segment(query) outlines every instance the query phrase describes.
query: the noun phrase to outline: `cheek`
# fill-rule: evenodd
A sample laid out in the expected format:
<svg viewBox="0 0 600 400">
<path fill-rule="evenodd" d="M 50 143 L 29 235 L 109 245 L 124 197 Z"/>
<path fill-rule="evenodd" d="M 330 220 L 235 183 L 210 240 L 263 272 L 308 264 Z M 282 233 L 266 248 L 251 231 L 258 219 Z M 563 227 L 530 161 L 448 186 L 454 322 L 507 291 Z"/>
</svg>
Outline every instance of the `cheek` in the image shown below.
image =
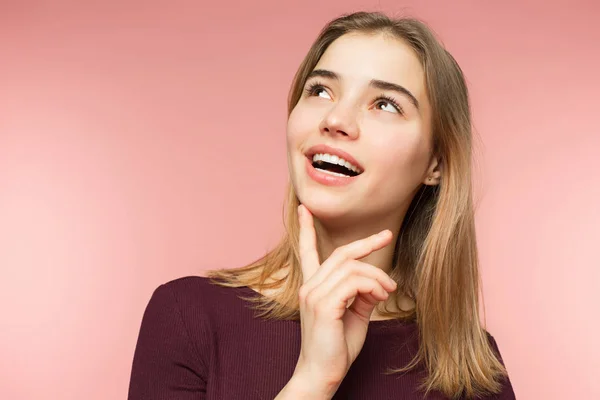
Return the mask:
<svg viewBox="0 0 600 400">
<path fill-rule="evenodd" d="M 372 162 L 376 168 L 380 177 L 387 180 L 392 179 L 412 184 L 421 180 L 421 176 L 427 167 L 427 162 L 428 154 L 426 141 L 421 133 L 417 131 L 410 132 L 406 131 L 403 132 L 394 132 L 393 137 L 388 137 L 387 140 L 379 140 L 373 144 L 374 154 L 379 154 Z"/>
<path fill-rule="evenodd" d="M 286 130 L 286 140 L 288 151 L 289 152 L 293 146 L 298 140 L 298 134 L 297 119 L 295 115 L 293 110 L 288 119 Z"/>
<path fill-rule="evenodd" d="M 295 152 L 303 152 L 310 143 L 310 138 L 319 132 L 320 114 L 315 110 L 300 104 L 290 113 L 287 123 L 286 138 L 288 158 L 294 155 Z"/>
<path fill-rule="evenodd" d="M 287 122 L 286 131 L 286 144 L 288 168 L 293 178 L 294 172 L 298 166 L 299 155 L 302 151 L 303 147 L 303 143 L 305 143 L 310 131 L 306 123 L 306 119 L 298 107 L 291 112 Z"/>
<path fill-rule="evenodd" d="M 318 127 L 318 122 L 315 122 L 315 116 L 299 104 L 291 113 L 288 119 L 287 128 L 287 139 L 289 143 L 297 143 L 303 140 L 313 131 Z"/>
</svg>

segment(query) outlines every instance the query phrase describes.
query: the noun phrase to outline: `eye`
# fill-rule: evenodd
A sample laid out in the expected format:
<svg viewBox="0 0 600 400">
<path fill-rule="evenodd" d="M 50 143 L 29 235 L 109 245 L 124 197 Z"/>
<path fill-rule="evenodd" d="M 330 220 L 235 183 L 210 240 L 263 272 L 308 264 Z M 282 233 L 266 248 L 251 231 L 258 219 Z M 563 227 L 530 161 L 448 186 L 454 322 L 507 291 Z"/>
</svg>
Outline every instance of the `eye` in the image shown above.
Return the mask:
<svg viewBox="0 0 600 400">
<path fill-rule="evenodd" d="M 384 111 L 396 113 L 403 114 L 403 110 L 395 99 L 389 96 L 385 95 L 380 95 L 376 100 L 375 107 Z M 386 108 L 381 108 L 381 106 L 388 107 Z"/>
<path fill-rule="evenodd" d="M 314 96 L 323 97 L 328 99 L 332 99 L 331 98 L 328 93 L 324 86 L 320 83 L 319 82 L 315 82 L 315 83 L 310 84 L 305 90 L 308 96 Z"/>
</svg>

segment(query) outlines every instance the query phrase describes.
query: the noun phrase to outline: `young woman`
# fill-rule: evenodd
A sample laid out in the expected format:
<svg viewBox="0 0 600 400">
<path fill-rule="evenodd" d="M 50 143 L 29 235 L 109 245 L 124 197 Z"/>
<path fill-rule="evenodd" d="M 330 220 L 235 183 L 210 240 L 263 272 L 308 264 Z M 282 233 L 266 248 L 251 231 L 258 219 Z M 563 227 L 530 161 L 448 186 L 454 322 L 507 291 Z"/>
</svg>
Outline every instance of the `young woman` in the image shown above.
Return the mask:
<svg viewBox="0 0 600 400">
<path fill-rule="evenodd" d="M 460 67 L 424 24 L 411 18 L 393 20 L 381 14 L 360 12 L 339 18 L 326 25 L 300 66 L 290 90 L 287 135 L 287 151 L 290 179 L 286 211 L 286 234 L 280 244 L 263 258 L 244 268 L 211 271 L 208 277 L 184 277 L 157 287 L 144 314 L 133 363 L 128 399 L 445 399 L 450 398 L 511 399 L 515 397 L 495 341 L 481 325 L 479 311 L 479 278 L 471 182 L 471 123 L 467 89 Z"/>
</svg>

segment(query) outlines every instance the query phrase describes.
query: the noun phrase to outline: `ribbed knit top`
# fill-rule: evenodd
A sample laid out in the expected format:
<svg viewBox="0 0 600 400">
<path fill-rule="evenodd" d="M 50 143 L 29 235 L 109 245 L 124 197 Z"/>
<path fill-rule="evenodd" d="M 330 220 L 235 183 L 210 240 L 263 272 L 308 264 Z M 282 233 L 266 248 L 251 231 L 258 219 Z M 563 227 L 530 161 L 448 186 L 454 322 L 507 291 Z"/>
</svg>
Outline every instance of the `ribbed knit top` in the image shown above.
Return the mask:
<svg viewBox="0 0 600 400">
<path fill-rule="evenodd" d="M 166 399 L 189 400 L 250 400 L 255 399 L 272 400 L 288 382 L 295 368 L 300 353 L 301 333 L 299 321 L 270 320 L 256 317 L 250 302 L 241 297 L 263 296 L 249 287 L 228 288 L 212 284 L 208 278 L 195 276 L 176 279 L 159 286 L 153 293 L 144 313 L 133 360 L 129 390 L 129 400 L 151 400 Z M 424 376 L 424 370 L 414 370 L 409 373 L 385 375 L 387 367 L 403 367 L 411 361 L 418 348 L 418 334 L 416 323 L 396 320 L 370 321 L 365 343 L 333 399 L 380 399 L 411 400 L 424 398 L 417 388 Z M 516 399 L 510 381 L 505 379 L 502 393 L 485 399 L 508 400 Z M 426 396 L 428 400 L 447 399 L 439 393 L 433 392 Z M 500 357 L 499 350 L 493 337 L 488 335 L 492 346 Z"/>
</svg>

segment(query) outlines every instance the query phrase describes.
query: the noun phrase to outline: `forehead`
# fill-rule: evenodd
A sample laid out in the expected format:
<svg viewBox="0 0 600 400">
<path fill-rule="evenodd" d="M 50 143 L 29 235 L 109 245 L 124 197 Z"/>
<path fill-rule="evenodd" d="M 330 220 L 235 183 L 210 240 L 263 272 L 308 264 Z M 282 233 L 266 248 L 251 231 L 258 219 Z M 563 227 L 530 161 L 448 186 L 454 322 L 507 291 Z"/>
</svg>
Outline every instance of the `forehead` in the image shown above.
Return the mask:
<svg viewBox="0 0 600 400">
<path fill-rule="evenodd" d="M 423 68 L 413 49 L 403 41 L 384 34 L 371 34 L 350 33 L 342 36 L 334 41 L 327 49 L 314 69 L 326 69 L 338 73 L 348 83 L 368 84 L 371 79 L 376 79 L 398 84 L 407 88 L 416 96 L 419 101 L 425 100 L 425 85 Z"/>
</svg>

